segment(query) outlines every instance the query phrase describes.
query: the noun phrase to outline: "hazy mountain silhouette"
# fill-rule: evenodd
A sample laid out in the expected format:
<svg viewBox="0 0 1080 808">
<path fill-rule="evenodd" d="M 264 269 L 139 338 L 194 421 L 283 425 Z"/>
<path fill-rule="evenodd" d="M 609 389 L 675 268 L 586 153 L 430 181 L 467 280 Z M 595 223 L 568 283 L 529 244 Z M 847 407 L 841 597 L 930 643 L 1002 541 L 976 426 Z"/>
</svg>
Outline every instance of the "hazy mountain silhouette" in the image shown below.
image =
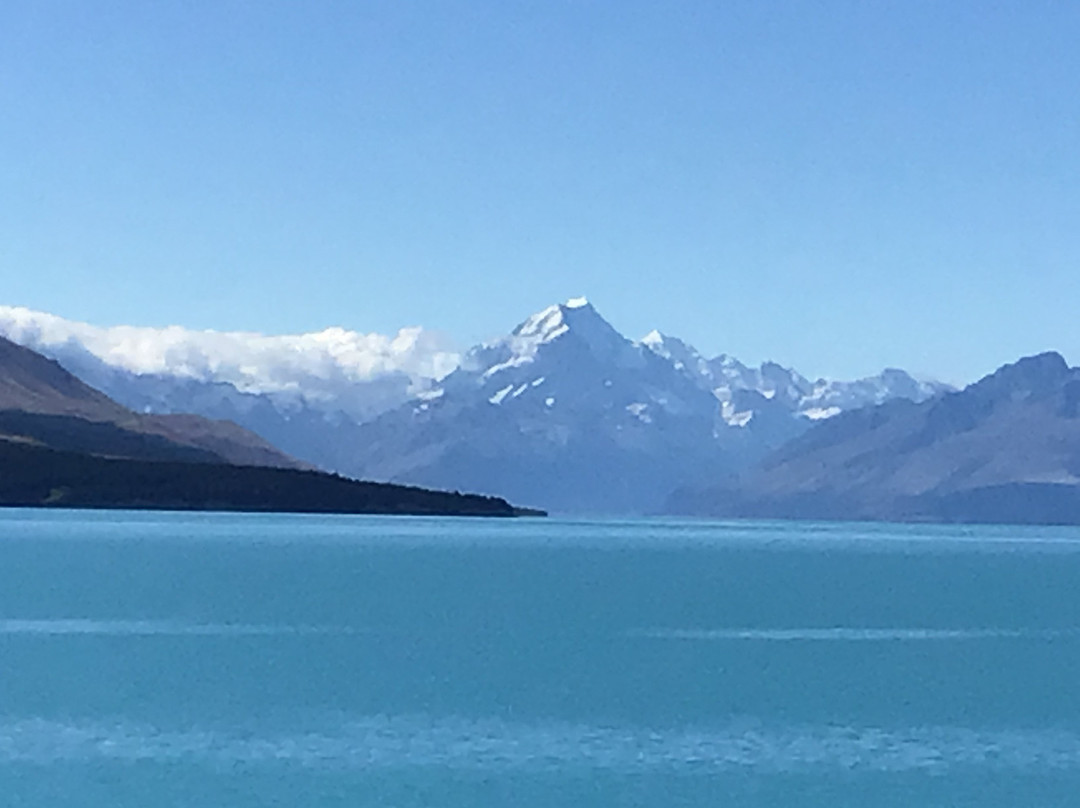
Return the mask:
<svg viewBox="0 0 1080 808">
<path fill-rule="evenodd" d="M 125 456 L 124 451 L 111 451 L 105 435 L 112 434 L 132 451 L 136 441 L 128 432 L 144 436 L 144 444 L 162 448 L 167 443 L 200 451 L 204 460 L 217 460 L 237 464 L 300 468 L 302 464 L 278 450 L 262 438 L 231 422 L 215 421 L 192 415 L 148 415 L 135 413 L 79 380 L 55 362 L 4 338 L 0 338 L 0 411 L 18 411 L 24 414 L 17 422 L 24 430 L 31 429 L 31 415 L 54 417 L 38 419 L 36 438 L 40 440 L 43 434 L 57 435 L 61 424 L 66 423 L 68 431 L 83 429 L 79 421 L 113 425 L 113 431 L 95 427 L 97 453 Z M 184 457 L 197 457 L 189 450 Z M 7 426 L 17 423 L 9 417 Z"/>
<path fill-rule="evenodd" d="M 1070 368 L 1058 353 L 1046 353 L 1009 364 L 963 390 L 921 403 L 899 400 L 842 414 L 822 423 L 765 459 L 757 468 L 706 490 L 682 490 L 667 503 L 671 512 L 732 516 L 1043 523 L 1080 522 L 1080 369 Z"/>
<path fill-rule="evenodd" d="M 56 363 L 0 337 L 0 505 L 270 511 L 512 516 L 521 513 L 502 499 L 351 480 L 337 476 L 296 468 L 297 463 L 239 426 L 187 415 L 149 416 L 135 414 L 73 377 Z"/>
</svg>

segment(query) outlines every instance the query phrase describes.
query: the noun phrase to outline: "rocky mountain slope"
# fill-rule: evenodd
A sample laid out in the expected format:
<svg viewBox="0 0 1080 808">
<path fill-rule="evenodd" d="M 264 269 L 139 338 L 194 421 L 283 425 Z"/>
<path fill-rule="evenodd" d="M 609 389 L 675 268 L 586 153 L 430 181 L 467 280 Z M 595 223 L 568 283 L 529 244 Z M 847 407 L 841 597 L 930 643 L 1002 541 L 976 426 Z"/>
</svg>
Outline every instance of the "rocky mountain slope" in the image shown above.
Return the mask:
<svg viewBox="0 0 1080 808">
<path fill-rule="evenodd" d="M 839 415 L 790 442 L 751 471 L 734 480 L 704 490 L 679 492 L 668 504 L 671 512 L 727 516 L 1021 522 L 1080 522 L 1080 369 L 1070 368 L 1058 353 L 1045 353 L 1006 366 L 963 390 L 921 403 L 900 400 Z"/>
<path fill-rule="evenodd" d="M 209 420 L 201 416 L 177 414 L 151 415 L 135 413 L 79 380 L 54 361 L 0 337 L 0 408 L 7 433 L 39 440 L 43 434 L 94 433 L 101 453 L 125 455 L 123 451 L 108 452 L 107 433 L 128 446 L 138 443 L 160 447 L 172 443 L 179 456 L 236 464 L 298 468 L 303 466 L 253 433 L 231 422 Z M 102 423 L 111 425 L 111 430 L 101 428 Z M 11 432 L 16 427 L 22 431 Z"/>
</svg>

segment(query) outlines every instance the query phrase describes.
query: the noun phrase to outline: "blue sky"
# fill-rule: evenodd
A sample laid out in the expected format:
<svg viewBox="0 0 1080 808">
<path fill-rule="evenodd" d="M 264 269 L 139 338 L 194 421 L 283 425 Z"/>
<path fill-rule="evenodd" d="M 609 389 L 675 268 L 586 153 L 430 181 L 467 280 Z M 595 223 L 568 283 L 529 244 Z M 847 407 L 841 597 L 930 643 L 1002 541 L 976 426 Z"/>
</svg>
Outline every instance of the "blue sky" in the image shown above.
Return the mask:
<svg viewBox="0 0 1080 808">
<path fill-rule="evenodd" d="M 708 353 L 725 351 L 751 362 L 773 357 L 810 375 L 855 376 L 892 364 L 962 382 L 1026 353 L 1055 348 L 1080 363 L 1080 4 L 1060 2 L 632 2 L 105 2 L 10 0 L 0 5 L 0 303 L 27 306 L 104 325 L 123 323 L 289 332 L 336 326 L 388 332 L 412 323 L 447 332 L 464 344 L 498 335 L 537 308 L 584 293 L 617 328 L 636 338 L 654 327 L 683 337 Z"/>
</svg>

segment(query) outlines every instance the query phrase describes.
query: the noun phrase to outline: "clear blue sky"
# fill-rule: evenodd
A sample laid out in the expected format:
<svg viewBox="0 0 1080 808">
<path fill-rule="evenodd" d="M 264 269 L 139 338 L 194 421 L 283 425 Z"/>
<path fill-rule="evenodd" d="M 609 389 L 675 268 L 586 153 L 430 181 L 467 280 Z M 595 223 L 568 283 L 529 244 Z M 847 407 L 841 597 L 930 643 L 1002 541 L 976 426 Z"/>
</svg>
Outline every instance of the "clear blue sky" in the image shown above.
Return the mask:
<svg viewBox="0 0 1080 808">
<path fill-rule="evenodd" d="M 676 2 L 406 2 L 167 2 L 8 0 L 0 5 L 0 300 L 87 321 L 291 332 L 335 325 L 385 332 L 413 323 L 448 332 L 464 343 L 501 334 L 534 309 L 583 293 L 624 333 L 639 337 L 654 327 L 751 362 L 771 357 L 813 375 L 853 376 L 893 364 L 963 382 L 1023 354 L 1053 348 L 1080 363 L 1080 3 L 1028 1 Z"/>
</svg>

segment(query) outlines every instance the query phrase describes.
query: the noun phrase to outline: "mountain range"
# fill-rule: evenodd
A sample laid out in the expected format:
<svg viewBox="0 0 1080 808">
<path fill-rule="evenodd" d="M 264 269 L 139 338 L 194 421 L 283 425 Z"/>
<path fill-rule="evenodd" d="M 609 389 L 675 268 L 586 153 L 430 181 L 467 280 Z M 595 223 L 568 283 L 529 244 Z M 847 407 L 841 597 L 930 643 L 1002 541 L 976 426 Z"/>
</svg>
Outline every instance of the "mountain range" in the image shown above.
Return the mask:
<svg viewBox="0 0 1080 808">
<path fill-rule="evenodd" d="M 751 367 L 726 354 L 708 358 L 680 339 L 654 331 L 637 341 L 623 336 L 587 301 L 578 297 L 525 318 L 508 335 L 459 353 L 415 328 L 387 338 L 337 330 L 290 337 L 124 328 L 100 329 L 21 309 L 0 309 L 0 330 L 55 357 L 54 363 L 4 340 L 0 347 L 0 450 L 8 454 L 41 449 L 115 462 L 180 463 L 186 484 L 198 488 L 197 464 L 280 466 L 262 473 L 312 474 L 296 467 L 310 465 L 369 480 L 479 493 L 567 513 L 660 513 L 725 517 L 1047 523 L 1080 523 L 1080 371 L 1052 352 L 1011 363 L 960 391 L 892 368 L 866 380 L 811 380 L 775 362 Z M 287 487 L 265 480 L 258 484 L 288 499 Z M 251 489 L 236 482 L 228 495 L 240 499 Z"/>
<path fill-rule="evenodd" d="M 214 421 L 196 415 L 178 414 L 142 414 L 134 412 L 76 378 L 55 362 L 47 360 L 28 349 L 0 337 L 0 421 L 10 426 L 21 425 L 23 435 L 34 434 L 24 430 L 51 427 L 54 434 L 59 437 L 61 424 L 93 424 L 98 435 L 125 436 L 128 445 L 169 447 L 164 459 L 200 459 L 211 462 L 299 469 L 305 465 L 284 454 L 259 436 L 228 421 Z M 88 428 L 81 431 L 80 435 L 90 435 Z"/>
<path fill-rule="evenodd" d="M 1059 353 L 1044 353 L 1006 366 L 962 390 L 919 403 L 903 399 L 844 413 L 793 440 L 741 475 L 701 489 L 676 492 L 666 506 L 673 513 L 734 517 L 1033 523 L 1080 523 L 1080 369 L 1070 368 Z"/>
<path fill-rule="evenodd" d="M 37 506 L 415 514 L 511 516 L 523 513 L 501 499 L 355 480 L 310 470 L 235 423 L 213 421 L 197 415 L 158 415 L 134 413 L 73 376 L 54 361 L 0 337 L 0 506 Z"/>
<path fill-rule="evenodd" d="M 875 377 L 852 381 L 812 381 L 772 361 L 752 368 L 727 355 L 706 358 L 680 339 L 654 332 L 635 342 L 621 334 L 581 297 L 529 316 L 504 337 L 459 353 L 422 329 L 404 329 L 392 338 L 331 328 L 317 334 L 280 337 L 124 327 L 102 329 L 23 309 L 0 308 L 0 333 L 57 359 L 64 367 L 128 407 L 146 414 L 191 413 L 239 424 L 290 455 L 318 467 L 356 477 L 484 493 L 562 512 L 645 513 L 661 509 L 674 490 L 701 487 L 741 472 L 817 424 L 847 411 L 899 399 L 922 402 L 951 389 L 892 368 Z"/>
</svg>

